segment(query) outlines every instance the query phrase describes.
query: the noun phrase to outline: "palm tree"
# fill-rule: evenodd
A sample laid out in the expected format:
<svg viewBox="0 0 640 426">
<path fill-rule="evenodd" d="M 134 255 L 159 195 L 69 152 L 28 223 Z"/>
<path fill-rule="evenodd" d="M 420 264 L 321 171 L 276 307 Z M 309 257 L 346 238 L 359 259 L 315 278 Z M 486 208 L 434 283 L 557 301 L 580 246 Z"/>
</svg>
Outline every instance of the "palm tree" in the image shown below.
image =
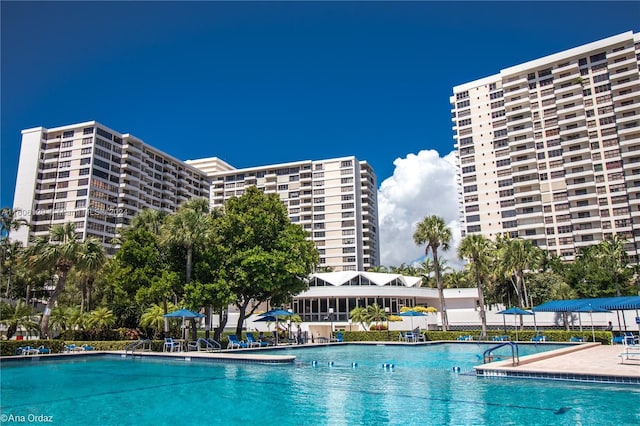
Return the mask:
<svg viewBox="0 0 640 426">
<path fill-rule="evenodd" d="M 28 224 L 26 220 L 21 218 L 16 218 L 17 214 L 15 209 L 5 207 L 0 210 L 0 248 L 1 252 L 0 265 L 0 277 L 7 276 L 7 284 L 5 297 L 9 297 L 11 282 L 12 271 L 17 259 L 17 254 L 21 248 L 21 242 L 16 242 L 12 243 L 10 239 L 10 232 Z"/>
<path fill-rule="evenodd" d="M 165 318 L 164 319 L 165 309 L 161 305 L 154 304 L 145 311 L 142 315 L 139 323 L 141 327 L 146 328 L 151 328 L 153 331 L 153 338 L 156 338 L 164 328 Z M 169 302 L 167 308 L 172 311 L 176 309 L 174 305 Z"/>
<path fill-rule="evenodd" d="M 531 241 L 518 238 L 508 239 L 501 242 L 500 253 L 502 267 L 506 273 L 515 278 L 515 288 L 518 298 L 518 306 L 523 309 L 525 308 L 527 303 L 526 288 L 524 281 L 524 274 L 525 270 L 536 267 L 541 258 L 541 251 L 531 243 Z"/>
<path fill-rule="evenodd" d="M 211 216 L 208 214 L 209 210 L 209 201 L 203 198 L 198 198 L 187 201 L 179 208 L 176 213 L 168 217 L 163 226 L 162 233 L 164 242 L 169 245 L 173 245 L 183 247 L 186 251 L 186 265 L 185 282 L 189 283 L 191 278 L 193 251 L 196 246 L 208 240 L 211 234 Z"/>
<path fill-rule="evenodd" d="M 14 305 L 10 303 L 0 302 L 0 324 L 7 326 L 7 339 L 10 339 L 20 327 L 22 327 L 29 331 L 37 331 L 38 325 L 31 307 L 21 301 L 19 301 Z"/>
<path fill-rule="evenodd" d="M 482 284 L 480 270 L 486 268 L 491 244 L 489 240 L 480 234 L 472 234 L 465 237 L 458 248 L 458 255 L 461 259 L 466 258 L 473 262 L 475 280 L 478 292 L 480 313 L 482 326 L 480 339 L 486 337 L 487 327 L 483 288 Z"/>
<path fill-rule="evenodd" d="M 378 329 L 379 329 L 379 322 L 383 321 L 387 319 L 387 314 L 385 311 L 385 309 L 377 304 L 367 306 L 366 313 L 367 322 L 371 323 L 375 322 Z"/>
<path fill-rule="evenodd" d="M 620 285 L 620 276 L 623 275 L 626 269 L 627 262 L 626 260 L 627 256 L 625 248 L 627 241 L 618 234 L 614 234 L 598 245 L 596 249 L 596 255 L 602 259 L 602 263 L 606 266 L 609 273 L 612 277 L 615 283 L 616 296 L 621 296 Z"/>
<path fill-rule="evenodd" d="M 77 239 L 75 231 L 75 225 L 72 223 L 66 223 L 62 225 L 53 225 L 50 229 L 50 234 L 48 238 L 45 237 L 37 238 L 33 245 L 27 248 L 28 252 L 28 263 L 37 270 L 54 270 L 57 276 L 57 280 L 54 291 L 50 296 L 43 314 L 40 327 L 41 331 L 41 338 L 49 338 L 49 325 L 52 309 L 54 308 L 58 298 L 64 289 L 68 272 L 77 262 L 81 246 Z"/>
<path fill-rule="evenodd" d="M 366 308 L 358 306 L 356 307 L 350 311 L 350 319 L 354 322 L 361 324 L 363 328 L 368 329 L 368 321 L 367 312 Z"/>
<path fill-rule="evenodd" d="M 160 235 L 161 229 L 167 215 L 165 212 L 159 210 L 149 209 L 148 208 L 142 210 L 136 214 L 132 221 L 132 228 L 141 228 L 147 230 L 152 233 L 156 235 Z"/>
<path fill-rule="evenodd" d="M 104 265 L 107 259 L 103 245 L 96 238 L 89 238 L 82 243 L 81 248 L 78 254 L 78 258 L 77 267 L 82 276 L 81 281 L 82 291 L 81 304 L 80 311 L 85 312 L 85 299 L 86 301 L 86 310 L 91 311 L 91 300 L 93 284 L 97 275 Z"/>
<path fill-rule="evenodd" d="M 7 207 L 3 207 L 0 211 L 0 238 L 4 240 L 4 239 L 9 240 L 11 231 L 20 229 L 20 227 L 28 225 L 28 222 L 24 219 L 18 217 L 18 211 Z"/>
<path fill-rule="evenodd" d="M 441 278 L 440 264 L 438 258 L 438 249 L 441 248 L 445 251 L 449 249 L 449 245 L 452 238 L 451 230 L 447 227 L 443 219 L 437 216 L 433 215 L 424 218 L 422 222 L 418 223 L 416 230 L 413 235 L 414 242 L 418 245 L 426 244 L 425 251 L 425 255 L 429 255 L 429 250 L 431 250 L 439 297 L 441 307 L 442 323 L 443 332 L 448 330 L 448 321 L 444 296 L 442 279 Z"/>
<path fill-rule="evenodd" d="M 116 322 L 116 318 L 112 311 L 106 307 L 101 307 L 89 313 L 87 322 L 89 326 L 95 328 L 100 332 L 104 333 L 108 327 L 113 326 Z"/>
</svg>

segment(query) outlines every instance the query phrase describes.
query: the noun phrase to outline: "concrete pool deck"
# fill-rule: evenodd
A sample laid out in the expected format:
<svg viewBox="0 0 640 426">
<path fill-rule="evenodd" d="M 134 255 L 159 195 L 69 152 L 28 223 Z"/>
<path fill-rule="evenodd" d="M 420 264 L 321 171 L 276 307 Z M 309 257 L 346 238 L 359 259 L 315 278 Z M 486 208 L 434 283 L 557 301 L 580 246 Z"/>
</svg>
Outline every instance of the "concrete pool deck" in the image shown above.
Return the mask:
<svg viewBox="0 0 640 426">
<path fill-rule="evenodd" d="M 521 357 L 519 365 L 514 366 L 511 360 L 498 361 L 481 365 L 475 367 L 477 374 L 484 377 L 512 377 L 595 382 L 610 383 L 627 383 L 640 384 L 640 359 L 623 360 L 620 354 L 625 351 L 626 347 L 617 345 L 613 346 L 596 343 L 584 343 L 569 347 L 532 355 Z"/>
</svg>

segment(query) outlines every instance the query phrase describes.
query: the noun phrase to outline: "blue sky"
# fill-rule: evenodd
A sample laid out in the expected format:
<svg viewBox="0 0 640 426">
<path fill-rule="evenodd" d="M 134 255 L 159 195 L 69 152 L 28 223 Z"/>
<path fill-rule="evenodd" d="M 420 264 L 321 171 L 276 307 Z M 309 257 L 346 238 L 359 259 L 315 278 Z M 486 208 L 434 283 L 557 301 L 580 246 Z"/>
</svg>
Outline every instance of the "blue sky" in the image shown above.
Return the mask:
<svg viewBox="0 0 640 426">
<path fill-rule="evenodd" d="M 353 155 L 372 164 L 381 184 L 398 170 L 398 161 L 431 149 L 444 158 L 453 148 L 449 99 L 455 85 L 497 73 L 501 69 L 619 33 L 640 30 L 640 3 L 634 2 L 128 2 L 1 2 L 1 206 L 12 205 L 22 129 L 36 126 L 53 127 L 94 119 L 122 133 L 130 133 L 180 159 L 218 156 L 237 168 L 308 159 L 319 159 Z"/>
</svg>

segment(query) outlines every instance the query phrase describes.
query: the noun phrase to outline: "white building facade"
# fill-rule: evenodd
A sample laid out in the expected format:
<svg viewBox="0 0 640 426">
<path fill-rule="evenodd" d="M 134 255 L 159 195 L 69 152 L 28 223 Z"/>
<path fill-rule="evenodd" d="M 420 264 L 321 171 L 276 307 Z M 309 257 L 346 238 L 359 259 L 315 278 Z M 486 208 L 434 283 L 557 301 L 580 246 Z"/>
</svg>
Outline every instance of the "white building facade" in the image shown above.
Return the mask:
<svg viewBox="0 0 640 426">
<path fill-rule="evenodd" d="M 639 71 L 640 35 L 628 32 L 502 70 L 498 74 L 454 87 L 451 99 L 453 127 L 457 151 L 460 217 L 464 235 L 477 233 L 493 239 L 500 234 L 529 239 L 537 246 L 569 260 L 573 260 L 579 249 L 599 242 L 616 232 L 628 240 L 627 252 L 637 261 L 640 250 L 640 79 Z"/>
<path fill-rule="evenodd" d="M 175 211 L 179 205 L 193 197 L 209 198 L 209 179 L 204 172 L 152 147 L 131 134 L 122 134 L 94 121 L 47 129 L 42 127 L 23 130 L 20 157 L 14 199 L 14 207 L 17 216 L 27 220 L 30 225 L 12 233 L 12 239 L 26 245 L 31 238 L 48 235 L 50 226 L 72 221 L 81 240 L 92 236 L 103 242 L 110 254 L 116 249 L 110 243 L 121 227 L 129 224 L 133 216 L 142 209 L 149 208 L 169 212 Z"/>
<path fill-rule="evenodd" d="M 189 160 L 188 163 L 208 172 L 211 181 L 210 200 L 213 208 L 223 205 L 229 198 L 242 196 L 248 187 L 255 186 L 267 193 L 277 193 L 287 208 L 291 221 L 300 225 L 308 232 L 320 254 L 320 268 L 330 268 L 334 271 L 358 271 L 379 265 L 379 241 L 376 175 L 368 163 L 351 156 L 324 160 L 309 160 L 240 169 L 225 169 L 226 163 L 221 164 L 218 158 L 195 160 Z"/>
</svg>

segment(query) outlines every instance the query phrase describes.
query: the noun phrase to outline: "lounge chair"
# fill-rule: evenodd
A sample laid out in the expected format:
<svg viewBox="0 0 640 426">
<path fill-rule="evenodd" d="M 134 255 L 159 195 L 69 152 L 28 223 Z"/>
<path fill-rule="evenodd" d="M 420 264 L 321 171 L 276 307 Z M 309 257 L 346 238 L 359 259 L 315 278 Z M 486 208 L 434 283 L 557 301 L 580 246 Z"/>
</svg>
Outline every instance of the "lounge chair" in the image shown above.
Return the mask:
<svg viewBox="0 0 640 426">
<path fill-rule="evenodd" d="M 84 344 L 80 347 L 82 347 L 82 350 L 87 351 L 92 351 L 96 349 L 92 346 L 87 344 Z"/>
<path fill-rule="evenodd" d="M 247 342 L 250 348 L 255 346 L 259 347 L 263 347 L 268 346 L 268 342 L 264 342 L 260 340 L 256 340 L 252 333 L 246 333 Z"/>
<path fill-rule="evenodd" d="M 38 349 L 37 348 L 39 354 L 50 354 L 51 352 L 50 348 L 47 348 L 41 345 Z"/>
<path fill-rule="evenodd" d="M 179 351 L 180 349 L 180 343 L 176 341 L 172 338 L 165 338 L 164 341 L 163 352 L 170 352 Z"/>
<path fill-rule="evenodd" d="M 580 343 L 584 342 L 584 338 L 583 337 L 579 337 L 571 336 L 570 341 L 571 342 L 576 343 Z"/>
<path fill-rule="evenodd" d="M 623 344 L 628 345 L 635 345 L 639 343 L 638 341 L 638 337 L 637 337 L 631 332 L 627 331 L 624 333 L 623 340 Z"/>
<path fill-rule="evenodd" d="M 36 349 L 31 346 L 25 346 L 23 347 L 18 347 L 15 352 L 16 355 L 35 355 L 39 353 L 37 349 Z"/>
<path fill-rule="evenodd" d="M 539 343 L 544 342 L 546 341 L 546 337 L 543 335 L 537 335 L 533 337 L 532 336 L 531 341 L 534 342 Z"/>
<path fill-rule="evenodd" d="M 337 332 L 334 339 L 335 342 L 343 342 L 343 336 L 342 332 Z"/>
<path fill-rule="evenodd" d="M 228 344 L 227 349 L 242 348 L 247 348 L 249 347 L 247 343 L 243 341 L 238 340 L 237 336 L 235 335 L 228 335 Z"/>
<path fill-rule="evenodd" d="M 64 345 L 64 351 L 65 353 L 69 353 L 74 352 L 79 350 L 80 348 L 74 344 Z"/>
</svg>

